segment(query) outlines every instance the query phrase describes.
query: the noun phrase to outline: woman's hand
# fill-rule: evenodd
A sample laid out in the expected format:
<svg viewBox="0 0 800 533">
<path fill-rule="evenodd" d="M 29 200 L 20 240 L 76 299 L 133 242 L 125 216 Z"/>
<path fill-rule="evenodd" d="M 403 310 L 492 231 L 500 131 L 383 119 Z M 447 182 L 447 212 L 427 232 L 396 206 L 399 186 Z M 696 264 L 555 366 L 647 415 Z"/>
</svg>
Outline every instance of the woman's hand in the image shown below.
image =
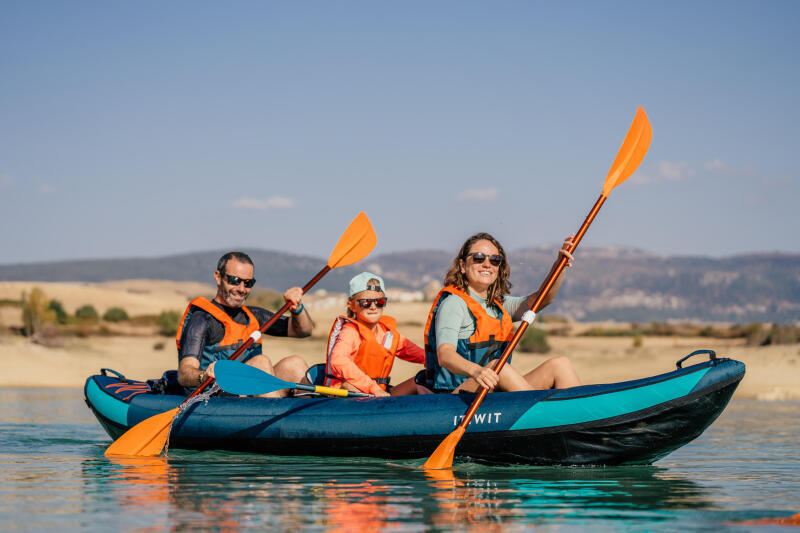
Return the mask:
<svg viewBox="0 0 800 533">
<path fill-rule="evenodd" d="M 566 266 L 571 267 L 574 258 L 572 254 L 568 251 L 572 246 L 575 235 L 571 233 L 564 241 L 562 247 L 559 251 L 559 255 L 562 255 L 567 258 Z"/>
<path fill-rule="evenodd" d="M 499 376 L 493 369 L 475 364 L 474 371 L 470 373 L 470 376 L 482 387 L 491 391 L 499 384 Z"/>
</svg>

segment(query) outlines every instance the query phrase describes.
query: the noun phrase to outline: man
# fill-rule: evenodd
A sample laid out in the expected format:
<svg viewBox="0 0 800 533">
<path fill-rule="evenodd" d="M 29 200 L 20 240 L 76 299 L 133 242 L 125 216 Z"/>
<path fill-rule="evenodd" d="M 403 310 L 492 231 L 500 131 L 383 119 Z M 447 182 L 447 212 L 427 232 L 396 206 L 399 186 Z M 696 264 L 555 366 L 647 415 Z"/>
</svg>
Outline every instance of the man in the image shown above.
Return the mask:
<svg viewBox="0 0 800 533">
<path fill-rule="evenodd" d="M 176 337 L 179 354 L 178 382 L 189 390 L 196 388 L 209 377 L 214 377 L 214 365 L 216 361 L 229 358 L 244 341 L 275 314 L 259 307 L 247 308 L 244 303 L 255 283 L 253 262 L 250 257 L 241 252 L 228 252 L 219 259 L 214 275 L 218 289 L 213 302 L 202 297 L 196 298 L 189 304 L 179 327 Z M 265 333 L 274 336 L 307 337 L 312 333 L 313 322 L 302 302 L 303 293 L 301 287 L 292 287 L 283 294 L 284 299 L 290 303 L 290 317 L 280 317 Z M 295 355 L 284 358 L 274 365 L 268 357 L 262 353 L 261 339 L 255 342 L 237 359 L 290 382 L 299 382 L 304 379 L 307 365 L 301 357 Z M 263 395 L 267 397 L 286 397 L 287 389 Z"/>
</svg>

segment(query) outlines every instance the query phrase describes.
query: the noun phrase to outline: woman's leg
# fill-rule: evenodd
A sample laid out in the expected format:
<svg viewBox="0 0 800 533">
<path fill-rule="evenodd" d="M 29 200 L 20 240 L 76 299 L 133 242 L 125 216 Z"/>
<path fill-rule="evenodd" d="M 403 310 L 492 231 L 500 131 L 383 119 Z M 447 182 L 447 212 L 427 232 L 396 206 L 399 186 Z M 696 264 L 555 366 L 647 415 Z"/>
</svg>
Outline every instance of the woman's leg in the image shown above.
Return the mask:
<svg viewBox="0 0 800 533">
<path fill-rule="evenodd" d="M 531 371 L 525 374 L 524 378 L 531 388 L 538 389 L 568 388 L 581 385 L 581 382 L 568 358 L 563 356 L 549 359 Z"/>
<path fill-rule="evenodd" d="M 523 376 L 511 366 L 506 363 L 500 373 L 500 381 L 497 389 L 509 392 L 527 390 L 538 390 L 558 388 L 567 388 L 578 386 L 582 384 L 569 359 L 563 356 L 559 356 L 548 360 Z M 477 392 L 479 388 L 474 379 L 470 378 L 455 390 L 454 394 L 461 391 L 472 392 Z M 494 360 L 488 366 L 495 367 L 499 360 Z"/>
<path fill-rule="evenodd" d="M 500 373 L 498 387 L 494 390 L 498 390 L 510 392 L 526 390 L 530 390 L 531 386 L 523 376 L 515 369 L 510 365 L 506 363 Z M 470 378 L 452 392 L 457 393 L 462 391 L 469 392 L 476 392 L 480 389 L 478 384 L 474 379 Z M 495 359 L 488 364 L 489 367 L 495 368 L 499 360 Z"/>
</svg>

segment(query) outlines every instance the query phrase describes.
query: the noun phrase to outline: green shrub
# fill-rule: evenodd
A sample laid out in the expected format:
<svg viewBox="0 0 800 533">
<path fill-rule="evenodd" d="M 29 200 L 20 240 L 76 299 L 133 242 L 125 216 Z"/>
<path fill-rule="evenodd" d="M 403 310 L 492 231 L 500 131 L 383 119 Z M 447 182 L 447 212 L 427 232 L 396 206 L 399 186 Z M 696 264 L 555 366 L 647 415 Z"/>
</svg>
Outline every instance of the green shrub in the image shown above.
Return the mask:
<svg viewBox="0 0 800 533">
<path fill-rule="evenodd" d="M 40 330 L 44 324 L 55 322 L 56 315 L 54 311 L 48 308 L 49 302 L 42 290 L 38 288 L 34 288 L 29 295 L 23 294 L 22 303 L 23 335 L 30 337 Z"/>
<path fill-rule="evenodd" d="M 87 304 L 82 306 L 75 311 L 75 317 L 80 320 L 84 322 L 94 322 L 98 321 L 99 317 L 98 313 L 92 304 Z"/>
<path fill-rule="evenodd" d="M 165 347 L 165 343 L 163 342 L 157 342 L 153 345 L 153 349 L 157 351 L 160 351 L 164 349 Z"/>
<path fill-rule="evenodd" d="M 105 312 L 103 316 L 103 320 L 110 322 L 119 322 L 128 321 L 129 317 L 127 313 L 124 309 L 117 307 L 112 307 Z"/>
<path fill-rule="evenodd" d="M 58 324 L 66 324 L 69 319 L 68 314 L 63 307 L 63 304 L 58 300 L 52 299 L 49 303 L 48 308 L 53 311 L 55 315 L 55 319 Z"/>
<path fill-rule="evenodd" d="M 157 323 L 159 331 L 159 334 L 166 336 L 175 336 L 177 332 L 181 315 L 178 311 L 164 311 L 159 315 Z"/>
<path fill-rule="evenodd" d="M 550 347 L 547 342 L 547 332 L 543 329 L 532 327 L 528 327 L 525 333 L 518 343 L 517 348 L 520 352 L 533 353 L 546 353 L 550 351 Z"/>
</svg>

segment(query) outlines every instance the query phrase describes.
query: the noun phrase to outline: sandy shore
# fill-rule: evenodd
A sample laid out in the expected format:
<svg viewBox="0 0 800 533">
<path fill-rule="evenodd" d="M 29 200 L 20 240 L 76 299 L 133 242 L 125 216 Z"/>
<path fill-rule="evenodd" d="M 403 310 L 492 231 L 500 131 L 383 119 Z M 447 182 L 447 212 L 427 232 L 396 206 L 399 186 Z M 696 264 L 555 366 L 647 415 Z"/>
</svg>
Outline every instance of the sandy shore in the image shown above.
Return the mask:
<svg viewBox="0 0 800 533">
<path fill-rule="evenodd" d="M 745 347 L 742 341 L 683 337 L 645 337 L 641 347 L 633 348 L 631 338 L 604 338 L 551 335 L 548 339 L 552 349 L 547 355 L 516 353 L 512 365 L 525 372 L 551 356 L 569 356 L 584 383 L 605 383 L 639 378 L 670 371 L 675 368 L 675 361 L 696 349 L 714 349 L 719 356 L 738 359 L 747 365 L 747 374 L 736 392 L 736 397 L 769 400 L 800 399 L 800 345 Z M 152 335 L 96 337 L 67 339 L 63 347 L 49 348 L 36 344 L 25 338 L 8 334 L 0 334 L 0 387 L 56 387 L 81 388 L 86 378 L 104 368 L 112 368 L 133 379 L 158 378 L 165 369 L 177 368 L 177 358 L 174 339 Z M 175 284 L 155 285 L 149 282 L 120 282 L 116 285 L 39 284 L 50 297 L 61 297 L 70 307 L 97 300 L 97 308 L 116 305 L 134 307 L 137 313 L 156 313 L 166 308 L 183 309 L 194 290 L 202 288 L 199 284 L 176 288 Z M 288 354 L 298 354 L 310 364 L 323 362 L 326 340 L 332 320 L 344 307 L 344 296 L 319 295 L 308 298 L 307 305 L 316 323 L 313 337 L 304 339 L 265 338 L 265 352 L 275 361 Z M 399 330 L 419 344 L 429 305 L 424 302 L 391 303 L 386 312 L 398 318 Z M 413 375 L 421 367 L 397 360 L 391 378 L 396 383 Z M 8 327 L 20 311 L 6 307 L 0 320 Z M 19 285 L 4 284 L 9 296 L 18 294 Z"/>
<path fill-rule="evenodd" d="M 632 348 L 630 339 L 607 338 L 551 337 L 549 341 L 553 349 L 548 355 L 514 354 L 513 365 L 522 370 L 531 369 L 550 356 L 568 355 L 585 383 L 603 383 L 639 378 L 672 370 L 676 360 L 696 349 L 714 349 L 718 355 L 737 359 L 747 364 L 747 374 L 736 393 L 737 397 L 769 400 L 800 399 L 800 347 L 795 345 L 757 348 L 738 346 L 730 341 L 722 342 L 705 339 L 645 338 L 642 348 Z M 1 336 L 0 341 L 0 363 L 4 371 L 0 375 L 0 387 L 82 387 L 85 378 L 103 368 L 112 368 L 133 379 L 157 378 L 165 369 L 176 368 L 177 358 L 173 340 L 158 336 L 93 338 L 70 341 L 65 347 L 49 348 L 33 343 L 23 337 Z M 325 339 L 318 337 L 307 339 L 266 339 L 265 350 L 274 360 L 289 354 L 299 354 L 310 364 L 324 361 Z M 396 383 L 413 375 L 421 367 L 397 360 L 391 378 Z M 159 350 L 154 348 L 158 343 L 165 346 Z"/>
</svg>

